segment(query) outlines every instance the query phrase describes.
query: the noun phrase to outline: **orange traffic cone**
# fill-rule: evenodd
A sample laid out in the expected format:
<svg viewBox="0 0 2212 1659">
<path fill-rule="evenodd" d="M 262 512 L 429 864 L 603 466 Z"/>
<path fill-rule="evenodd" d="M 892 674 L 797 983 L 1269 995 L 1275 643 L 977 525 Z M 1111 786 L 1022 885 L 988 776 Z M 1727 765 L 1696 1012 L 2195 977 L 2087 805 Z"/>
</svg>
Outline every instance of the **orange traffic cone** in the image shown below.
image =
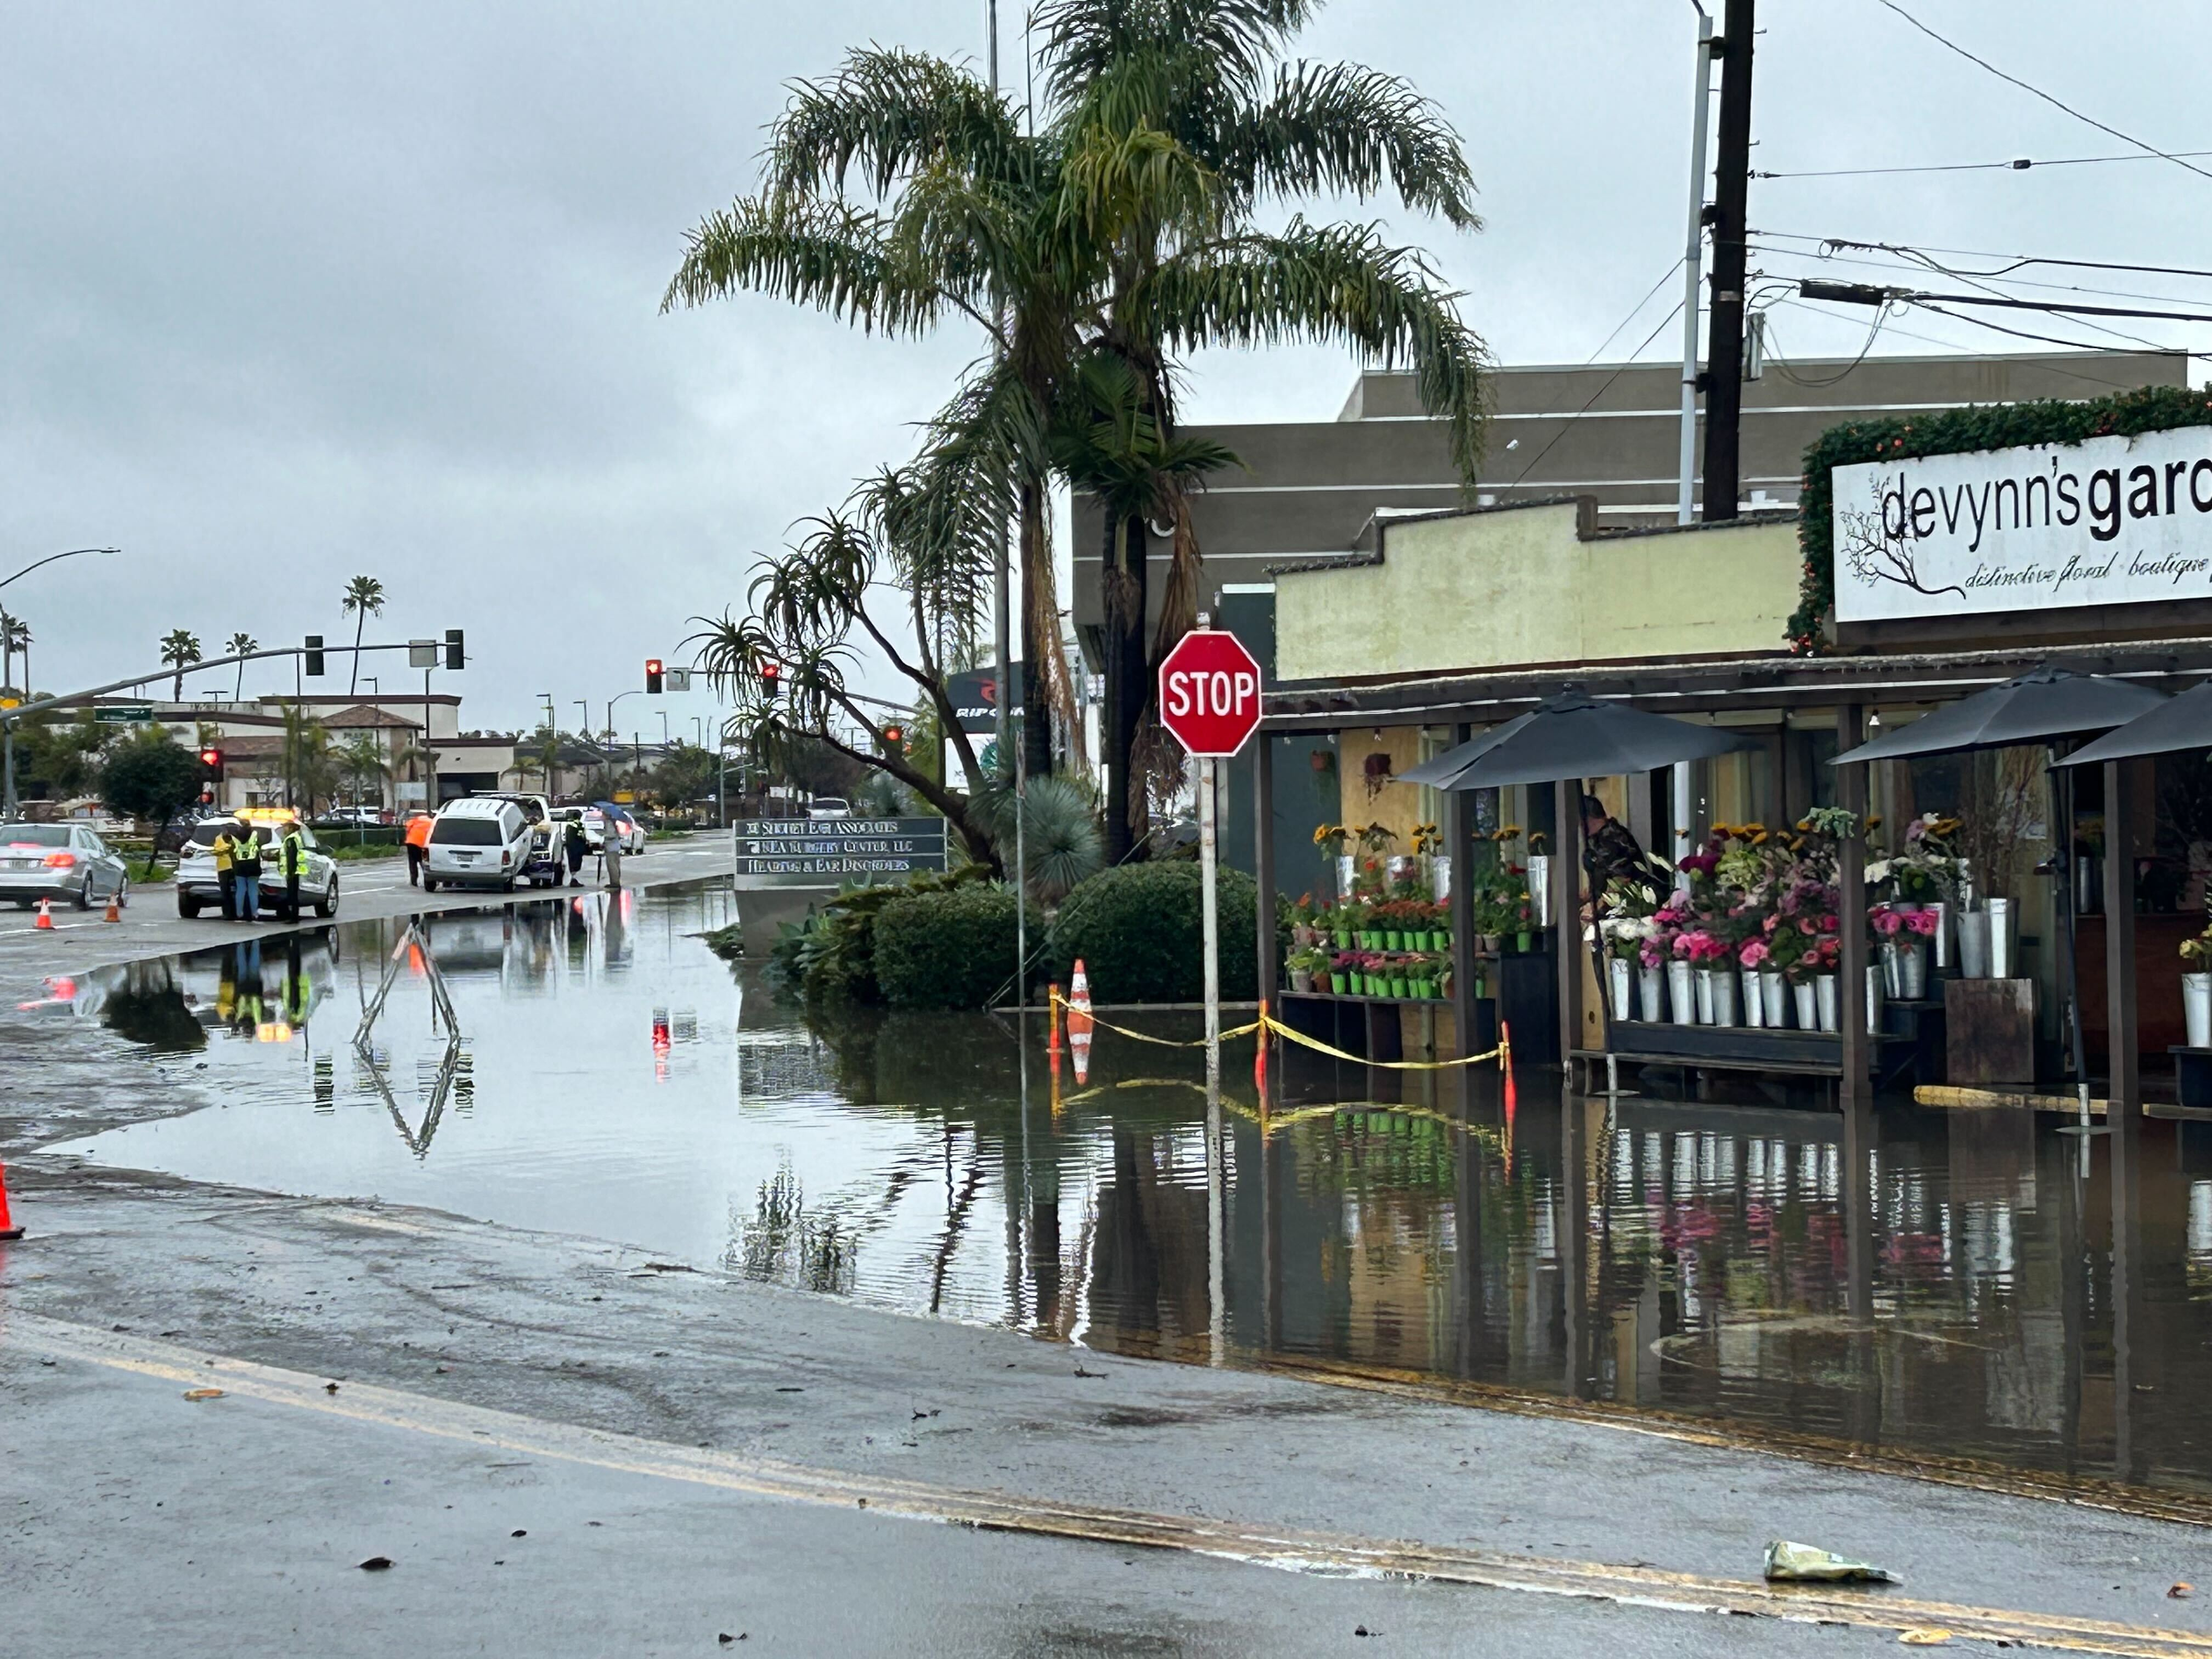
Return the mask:
<svg viewBox="0 0 2212 1659">
<path fill-rule="evenodd" d="M 1079 957 L 1073 963 L 1068 1001 L 1067 1038 L 1079 1086 L 1087 1083 L 1091 1048 L 1094 1024 L 1085 963 Z"/>
<path fill-rule="evenodd" d="M 106 907 L 103 920 L 109 923 L 119 923 L 123 920 L 119 902 L 119 895 L 112 895 Z"/>
<path fill-rule="evenodd" d="M 6 1189 L 4 1166 L 0 1166 L 0 1241 L 20 1239 L 23 1235 L 23 1229 L 14 1224 L 11 1218 Z"/>
<path fill-rule="evenodd" d="M 1060 1014 L 1062 998 L 1060 985 L 1055 981 L 1048 986 L 1048 1054 L 1056 1066 L 1062 1051 Z"/>
<path fill-rule="evenodd" d="M 50 901 L 42 897 L 39 902 L 34 928 L 43 930 L 52 930 L 54 927 L 50 912 Z"/>
</svg>

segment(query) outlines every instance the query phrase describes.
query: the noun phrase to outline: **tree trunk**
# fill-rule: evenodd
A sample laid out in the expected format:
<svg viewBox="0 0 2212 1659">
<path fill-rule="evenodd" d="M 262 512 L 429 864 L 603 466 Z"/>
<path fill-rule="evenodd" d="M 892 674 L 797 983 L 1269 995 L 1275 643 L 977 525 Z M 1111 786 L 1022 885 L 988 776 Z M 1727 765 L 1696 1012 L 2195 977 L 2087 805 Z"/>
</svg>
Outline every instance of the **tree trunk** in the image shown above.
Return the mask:
<svg viewBox="0 0 2212 1659">
<path fill-rule="evenodd" d="M 1148 544 L 1146 521 L 1140 514 L 1127 517 L 1123 528 L 1123 572 L 1128 586 L 1129 606 L 1121 630 L 1109 647 L 1120 658 L 1121 676 L 1127 689 L 1114 739 L 1123 763 L 1123 778 L 1114 798 L 1114 805 L 1124 818 L 1129 846 L 1139 846 L 1149 834 L 1149 799 L 1141 773 L 1134 763 L 1134 750 L 1146 707 L 1152 698 L 1152 675 L 1146 652 L 1146 629 L 1148 604 Z"/>
<path fill-rule="evenodd" d="M 366 612 L 364 608 L 357 612 L 356 638 L 356 647 L 352 659 L 352 667 L 349 679 L 349 697 L 357 695 L 360 645 L 365 626 Z"/>
<path fill-rule="evenodd" d="M 1019 534 L 1022 587 L 1021 654 L 1024 664 L 1021 744 L 1025 773 L 1030 778 L 1047 776 L 1053 771 L 1052 671 L 1059 657 L 1058 619 L 1048 538 L 1044 532 L 1042 483 L 1029 479 L 1021 485 Z"/>
<path fill-rule="evenodd" d="M 1133 719 L 1127 711 L 1141 708 L 1141 687 L 1132 682 L 1122 647 L 1133 614 L 1141 641 L 1143 598 L 1141 584 L 1132 583 L 1123 559 L 1124 526 L 1108 505 L 1101 501 L 1104 533 L 1101 574 L 1104 639 L 1103 653 L 1105 690 L 1102 744 L 1106 784 L 1103 817 L 1103 857 L 1109 868 L 1126 861 L 1133 844 L 1127 805 L 1130 779 L 1129 734 Z"/>
</svg>

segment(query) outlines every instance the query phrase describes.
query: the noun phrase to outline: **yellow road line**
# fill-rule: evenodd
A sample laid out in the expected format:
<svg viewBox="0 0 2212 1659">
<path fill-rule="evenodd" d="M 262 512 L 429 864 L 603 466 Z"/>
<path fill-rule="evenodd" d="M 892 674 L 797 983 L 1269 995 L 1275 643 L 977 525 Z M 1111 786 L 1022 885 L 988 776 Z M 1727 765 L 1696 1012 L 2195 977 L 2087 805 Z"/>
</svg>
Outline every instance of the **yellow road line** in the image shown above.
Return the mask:
<svg viewBox="0 0 2212 1659">
<path fill-rule="evenodd" d="M 1170 1549 L 1291 1571 L 1433 1580 L 1504 1590 L 1557 1595 L 1666 1610 L 1768 1617 L 1893 1632 L 1940 1626 L 1959 1639 L 1994 1641 L 2058 1651 L 2162 1659 L 2212 1656 L 2212 1634 L 2136 1626 L 2075 1616 L 1922 1601 L 1877 1590 L 1788 1587 L 1639 1567 L 1174 1516 L 937 1486 L 690 1448 L 350 1382 L 331 1395 L 323 1377 L 19 1312 L 0 1317 L 0 1340 L 45 1353 L 337 1419 L 617 1472 L 982 1529 Z"/>
</svg>

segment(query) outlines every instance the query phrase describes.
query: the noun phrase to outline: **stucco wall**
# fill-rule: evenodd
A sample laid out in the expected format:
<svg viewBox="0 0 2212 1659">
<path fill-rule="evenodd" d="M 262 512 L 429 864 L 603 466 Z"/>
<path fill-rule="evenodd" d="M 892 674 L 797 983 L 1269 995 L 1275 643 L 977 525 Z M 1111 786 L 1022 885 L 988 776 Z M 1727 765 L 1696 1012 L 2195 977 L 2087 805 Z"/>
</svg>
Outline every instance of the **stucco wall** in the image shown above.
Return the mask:
<svg viewBox="0 0 2212 1659">
<path fill-rule="evenodd" d="M 1277 576 L 1277 672 L 1285 681 L 1686 655 L 1756 654 L 1784 649 L 1783 623 L 1796 605 L 1799 564 L 1794 520 L 1759 521 L 1665 533 L 1583 538 L 1572 502 L 1385 524 L 1381 562 Z"/>
</svg>

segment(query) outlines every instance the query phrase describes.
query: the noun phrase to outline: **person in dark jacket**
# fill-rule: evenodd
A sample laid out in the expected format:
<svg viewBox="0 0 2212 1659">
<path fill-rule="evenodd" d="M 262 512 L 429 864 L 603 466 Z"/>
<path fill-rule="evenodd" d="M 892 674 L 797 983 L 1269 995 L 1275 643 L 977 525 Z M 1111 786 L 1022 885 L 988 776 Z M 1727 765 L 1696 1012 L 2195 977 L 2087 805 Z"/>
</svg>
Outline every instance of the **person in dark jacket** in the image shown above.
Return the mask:
<svg viewBox="0 0 2212 1659">
<path fill-rule="evenodd" d="M 565 819 L 563 844 L 570 884 L 578 884 L 581 867 L 589 852 L 588 842 L 579 817 Z"/>
<path fill-rule="evenodd" d="M 1660 880 L 1650 860 L 1630 830 L 1610 815 L 1601 799 L 1587 793 L 1582 797 L 1581 810 L 1585 842 L 1583 863 L 1589 877 L 1589 892 L 1600 904 L 1616 879 L 1650 885 Z"/>
</svg>

